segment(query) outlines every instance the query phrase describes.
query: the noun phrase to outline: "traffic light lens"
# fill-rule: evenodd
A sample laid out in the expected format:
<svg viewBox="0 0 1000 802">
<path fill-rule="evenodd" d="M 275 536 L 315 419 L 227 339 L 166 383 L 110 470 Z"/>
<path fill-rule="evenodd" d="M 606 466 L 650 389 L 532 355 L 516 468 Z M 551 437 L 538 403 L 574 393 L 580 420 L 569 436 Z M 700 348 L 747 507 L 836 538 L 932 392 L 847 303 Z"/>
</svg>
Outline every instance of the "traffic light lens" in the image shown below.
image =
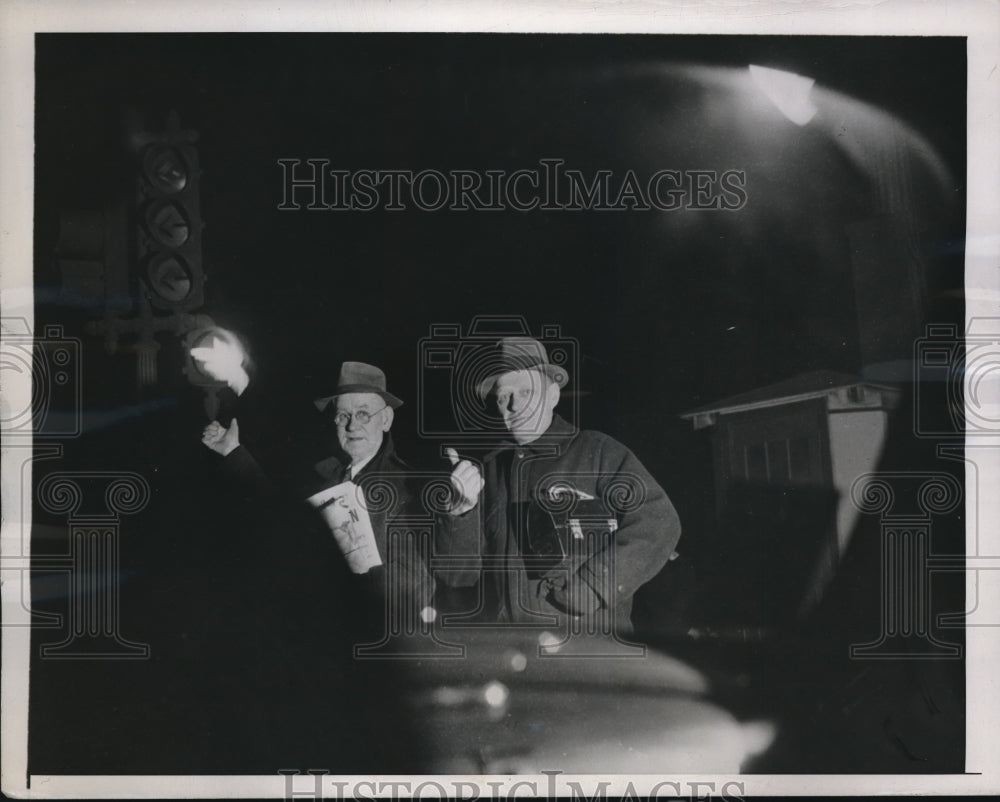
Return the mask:
<svg viewBox="0 0 1000 802">
<path fill-rule="evenodd" d="M 164 146 L 153 146 L 146 152 L 143 162 L 143 169 L 150 184 L 164 194 L 175 194 L 182 191 L 187 185 L 189 177 L 189 170 L 185 161 L 176 148 Z"/>
<path fill-rule="evenodd" d="M 170 201 L 152 203 L 148 210 L 146 220 L 149 233 L 159 244 L 171 248 L 178 248 L 184 245 L 190 237 L 190 224 L 184 211 L 178 204 Z"/>
<path fill-rule="evenodd" d="M 189 267 L 180 257 L 172 255 L 161 255 L 151 261 L 148 272 L 151 290 L 163 300 L 170 303 L 178 303 L 183 301 L 191 294 L 193 286 L 193 278 Z"/>
</svg>

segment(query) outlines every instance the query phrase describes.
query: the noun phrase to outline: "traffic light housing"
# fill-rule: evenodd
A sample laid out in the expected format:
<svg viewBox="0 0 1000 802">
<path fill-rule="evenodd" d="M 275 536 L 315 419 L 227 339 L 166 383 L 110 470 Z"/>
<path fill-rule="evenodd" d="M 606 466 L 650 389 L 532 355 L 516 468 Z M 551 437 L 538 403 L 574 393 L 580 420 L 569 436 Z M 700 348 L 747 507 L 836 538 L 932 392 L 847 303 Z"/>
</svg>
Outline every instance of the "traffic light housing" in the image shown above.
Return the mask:
<svg viewBox="0 0 1000 802">
<path fill-rule="evenodd" d="M 190 311 L 203 305 L 205 279 L 202 258 L 202 222 L 200 214 L 199 188 L 200 168 L 197 149 L 193 146 L 197 136 L 193 131 L 180 131 L 177 116 L 171 113 L 167 131 L 158 135 L 147 135 L 139 153 L 136 205 L 137 258 L 141 279 L 152 305 L 157 309 L 176 312 Z"/>
</svg>

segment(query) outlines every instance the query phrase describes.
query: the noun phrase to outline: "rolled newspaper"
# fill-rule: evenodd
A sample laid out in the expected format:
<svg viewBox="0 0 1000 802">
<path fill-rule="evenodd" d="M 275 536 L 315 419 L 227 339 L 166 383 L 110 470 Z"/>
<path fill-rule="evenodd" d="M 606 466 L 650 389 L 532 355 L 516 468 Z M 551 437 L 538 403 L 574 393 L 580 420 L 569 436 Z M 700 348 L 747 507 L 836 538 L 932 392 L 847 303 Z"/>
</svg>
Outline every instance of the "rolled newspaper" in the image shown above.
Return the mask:
<svg viewBox="0 0 1000 802">
<path fill-rule="evenodd" d="M 352 482 L 348 481 L 319 492 L 308 498 L 308 502 L 319 510 L 343 554 L 351 571 L 358 574 L 367 573 L 371 568 L 382 564 L 367 509 L 362 488 Z"/>
</svg>

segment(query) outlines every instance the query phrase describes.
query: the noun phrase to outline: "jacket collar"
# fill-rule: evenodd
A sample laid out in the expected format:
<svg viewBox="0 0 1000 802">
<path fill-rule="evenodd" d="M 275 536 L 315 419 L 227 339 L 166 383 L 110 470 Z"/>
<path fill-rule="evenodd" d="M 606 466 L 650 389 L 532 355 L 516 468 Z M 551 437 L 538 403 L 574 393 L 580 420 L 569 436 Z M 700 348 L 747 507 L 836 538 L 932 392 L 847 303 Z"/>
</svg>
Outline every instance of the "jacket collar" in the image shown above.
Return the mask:
<svg viewBox="0 0 1000 802">
<path fill-rule="evenodd" d="M 363 467 L 357 476 L 363 476 L 369 473 L 382 471 L 387 463 L 392 462 L 406 467 L 404 463 L 397 457 L 391 432 L 386 432 L 382 444 L 379 449 L 369 462 Z M 340 479 L 349 463 L 345 457 L 335 455 L 315 463 L 314 468 L 325 481 L 335 481 Z"/>
<path fill-rule="evenodd" d="M 549 452 L 553 446 L 559 446 L 566 443 L 578 434 L 577 427 L 555 414 L 549 427 L 538 439 L 523 445 L 519 445 L 510 438 L 487 455 L 485 459 L 493 458 L 505 451 L 516 449 L 529 452 Z"/>
</svg>

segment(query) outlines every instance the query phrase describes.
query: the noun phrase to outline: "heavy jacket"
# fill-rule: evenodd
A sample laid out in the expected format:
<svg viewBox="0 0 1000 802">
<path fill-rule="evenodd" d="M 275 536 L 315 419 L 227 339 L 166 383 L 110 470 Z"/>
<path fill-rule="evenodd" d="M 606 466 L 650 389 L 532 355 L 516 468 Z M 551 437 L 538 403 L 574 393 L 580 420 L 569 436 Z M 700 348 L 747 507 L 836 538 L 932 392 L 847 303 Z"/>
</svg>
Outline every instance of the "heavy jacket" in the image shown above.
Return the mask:
<svg viewBox="0 0 1000 802">
<path fill-rule="evenodd" d="M 410 475 L 411 469 L 396 455 L 391 433 L 386 433 L 381 448 L 352 480 L 363 489 L 382 565 L 373 568 L 363 575 L 353 575 L 359 590 L 373 602 L 389 600 L 397 610 L 405 610 L 407 615 L 418 615 L 420 610 L 432 603 L 433 587 L 426 565 L 414 541 L 414 532 L 401 526 L 390 550 L 390 531 L 394 522 L 403 519 L 419 494 Z M 303 505 L 309 496 L 347 480 L 349 465 L 337 456 L 332 456 L 314 464 L 315 478 L 298 493 Z M 226 470 L 257 489 L 272 492 L 272 487 L 251 453 L 241 445 L 224 459 Z"/>
<path fill-rule="evenodd" d="M 442 581 L 457 588 L 481 583 L 481 619 L 505 622 L 538 622 L 539 613 L 591 617 L 600 611 L 613 619 L 616 632 L 629 632 L 633 596 L 639 587 L 654 577 L 669 559 L 680 538 L 680 520 L 668 496 L 629 449 L 601 432 L 577 430 L 557 415 L 546 433 L 528 445 L 505 445 L 483 457 L 484 490 L 476 507 L 462 516 L 446 517 L 436 531 L 436 552 L 450 561 L 449 569 L 437 572 Z"/>
</svg>

